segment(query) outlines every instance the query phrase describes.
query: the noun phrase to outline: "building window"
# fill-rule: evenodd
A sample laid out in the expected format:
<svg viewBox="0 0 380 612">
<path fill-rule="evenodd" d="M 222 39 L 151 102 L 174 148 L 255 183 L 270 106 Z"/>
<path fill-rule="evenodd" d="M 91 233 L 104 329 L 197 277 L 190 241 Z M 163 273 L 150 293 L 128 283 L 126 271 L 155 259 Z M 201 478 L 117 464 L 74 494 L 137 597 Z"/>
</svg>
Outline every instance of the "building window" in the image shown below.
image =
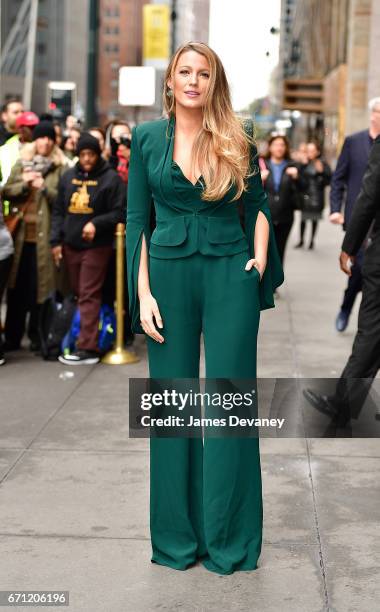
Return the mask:
<svg viewBox="0 0 380 612">
<path fill-rule="evenodd" d="M 119 45 L 117 44 L 105 44 L 104 49 L 106 54 L 118 54 L 119 52 Z"/>
<path fill-rule="evenodd" d="M 118 7 L 107 7 L 104 11 L 105 18 L 106 17 L 118 17 L 120 16 L 120 12 Z"/>
<path fill-rule="evenodd" d="M 37 44 L 37 52 L 39 55 L 43 55 L 46 54 L 46 44 L 41 42 Z"/>
<path fill-rule="evenodd" d="M 46 29 L 48 26 L 48 21 L 46 17 L 39 17 L 37 23 L 38 30 L 39 29 Z"/>
<path fill-rule="evenodd" d="M 108 25 L 104 27 L 104 34 L 109 35 L 118 35 L 120 31 L 119 30 L 119 26 L 108 26 Z"/>
</svg>

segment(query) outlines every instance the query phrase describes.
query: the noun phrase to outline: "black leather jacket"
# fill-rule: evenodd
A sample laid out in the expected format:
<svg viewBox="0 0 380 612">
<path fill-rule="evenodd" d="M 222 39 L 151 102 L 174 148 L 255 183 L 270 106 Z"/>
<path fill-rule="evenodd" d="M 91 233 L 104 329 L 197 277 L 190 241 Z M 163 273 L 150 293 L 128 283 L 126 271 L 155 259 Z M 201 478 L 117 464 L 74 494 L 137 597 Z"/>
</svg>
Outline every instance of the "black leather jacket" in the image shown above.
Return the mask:
<svg viewBox="0 0 380 612">
<path fill-rule="evenodd" d="M 307 182 L 303 175 L 301 165 L 292 160 L 288 160 L 283 172 L 278 193 L 276 190 L 269 160 L 265 160 L 265 165 L 270 172 L 264 184 L 265 189 L 268 195 L 269 206 L 274 224 L 283 223 L 289 223 L 293 221 L 294 214 L 294 210 L 300 207 L 300 194 L 307 189 Z M 298 178 L 294 179 L 285 172 L 287 167 L 296 167 L 298 170 Z"/>
<path fill-rule="evenodd" d="M 317 172 L 312 161 L 302 167 L 302 172 L 304 177 L 307 181 L 308 185 L 304 194 L 304 197 L 302 209 L 306 212 L 317 212 L 319 213 L 323 211 L 325 201 L 324 198 L 325 187 L 330 184 L 332 173 L 329 165 L 325 161 L 320 160 L 323 166 L 322 172 Z"/>
</svg>

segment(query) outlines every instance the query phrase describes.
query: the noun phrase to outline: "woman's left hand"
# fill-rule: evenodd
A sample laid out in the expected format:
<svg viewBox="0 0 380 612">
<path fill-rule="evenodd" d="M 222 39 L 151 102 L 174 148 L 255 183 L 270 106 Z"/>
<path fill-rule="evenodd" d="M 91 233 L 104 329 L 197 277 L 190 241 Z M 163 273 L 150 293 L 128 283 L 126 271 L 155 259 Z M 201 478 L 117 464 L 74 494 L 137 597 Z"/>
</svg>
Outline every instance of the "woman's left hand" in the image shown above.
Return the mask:
<svg viewBox="0 0 380 612">
<path fill-rule="evenodd" d="M 248 271 L 255 267 L 258 271 L 260 275 L 260 280 L 261 280 L 265 270 L 266 264 L 267 263 L 262 262 L 257 259 L 253 258 L 254 259 L 249 259 L 247 263 L 246 262 L 245 270 Z"/>
<path fill-rule="evenodd" d="M 297 180 L 298 178 L 298 170 L 297 168 L 293 166 L 290 166 L 286 168 L 285 173 L 291 177 L 292 179 Z"/>
<path fill-rule="evenodd" d="M 35 189 L 39 189 L 43 188 L 44 184 L 44 179 L 41 174 L 42 173 L 35 173 L 35 177 L 31 184 Z"/>
</svg>

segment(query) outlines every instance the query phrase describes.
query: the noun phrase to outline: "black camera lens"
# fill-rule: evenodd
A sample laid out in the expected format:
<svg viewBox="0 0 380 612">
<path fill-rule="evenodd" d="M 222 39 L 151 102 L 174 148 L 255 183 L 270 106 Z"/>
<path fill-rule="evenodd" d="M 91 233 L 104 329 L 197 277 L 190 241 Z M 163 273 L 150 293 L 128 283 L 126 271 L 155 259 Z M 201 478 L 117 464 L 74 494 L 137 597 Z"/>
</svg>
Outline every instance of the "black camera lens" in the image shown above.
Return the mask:
<svg viewBox="0 0 380 612">
<path fill-rule="evenodd" d="M 121 135 L 120 138 L 120 144 L 122 144 L 128 148 L 131 148 L 131 141 L 130 137 L 125 135 Z"/>
</svg>

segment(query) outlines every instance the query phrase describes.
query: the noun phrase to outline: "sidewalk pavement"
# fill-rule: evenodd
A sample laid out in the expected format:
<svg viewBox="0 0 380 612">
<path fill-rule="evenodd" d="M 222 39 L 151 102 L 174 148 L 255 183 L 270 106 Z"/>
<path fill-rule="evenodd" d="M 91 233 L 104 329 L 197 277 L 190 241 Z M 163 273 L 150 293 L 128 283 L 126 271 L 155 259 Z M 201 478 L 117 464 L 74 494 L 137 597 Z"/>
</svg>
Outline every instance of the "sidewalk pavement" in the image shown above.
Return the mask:
<svg viewBox="0 0 380 612">
<path fill-rule="evenodd" d="M 199 565 L 181 572 L 150 563 L 149 516 L 149 440 L 128 439 L 128 378 L 148 375 L 144 338 L 139 335 L 134 346 L 142 361 L 130 366 L 111 367 L 103 364 L 69 368 L 59 363 L 44 362 L 26 352 L 10 354 L 7 365 L 0 369 L 0 548 L 0 589 L 70 590 L 70 609 L 74 612 L 149 612 L 154 610 L 272 612 L 373 612 L 378 609 L 380 556 L 379 495 L 380 448 L 377 439 L 261 439 L 264 498 L 264 541 L 259 570 L 220 577 Z M 294 250 L 296 227 L 291 237 L 286 260 L 286 283 L 281 289 L 276 308 L 262 313 L 259 343 L 259 377 L 338 377 L 348 356 L 354 336 L 358 304 L 348 330 L 343 335 L 334 331 L 334 320 L 346 281 L 336 264 L 343 232 L 325 221 L 321 224 L 315 252 Z M 72 378 L 61 377 L 70 370 L 75 374 Z M 37 606 L 36 610 L 54 609 Z"/>
</svg>

